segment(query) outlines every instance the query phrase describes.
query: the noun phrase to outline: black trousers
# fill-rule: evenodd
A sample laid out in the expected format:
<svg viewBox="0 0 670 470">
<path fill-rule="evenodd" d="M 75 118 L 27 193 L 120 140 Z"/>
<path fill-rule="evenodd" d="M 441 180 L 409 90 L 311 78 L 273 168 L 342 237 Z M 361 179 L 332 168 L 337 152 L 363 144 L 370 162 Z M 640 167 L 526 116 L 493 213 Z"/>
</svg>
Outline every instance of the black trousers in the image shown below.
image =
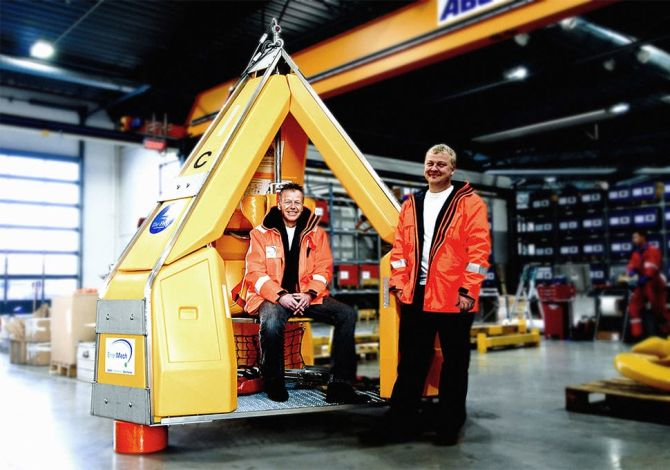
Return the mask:
<svg viewBox="0 0 670 470">
<path fill-rule="evenodd" d="M 304 311 L 304 316 L 334 326 L 331 360 L 331 379 L 335 381 L 353 382 L 355 378 L 357 362 L 355 353 L 354 332 L 357 315 L 353 308 L 328 296 L 323 299 L 323 303 L 311 305 Z M 293 313 L 279 304 L 264 301 L 259 308 L 260 324 L 261 367 L 265 380 L 284 380 L 284 332 L 286 323 Z"/>
<path fill-rule="evenodd" d="M 399 356 L 398 375 L 392 392 L 390 413 L 399 419 L 399 425 L 415 416 L 422 396 L 425 382 L 433 358 L 435 337 L 439 335 L 441 348 L 444 358 L 439 379 L 439 404 L 435 424 L 438 433 L 447 433 L 458 432 L 466 420 L 466 400 L 468 385 L 468 374 L 470 359 L 470 331 L 474 317 L 473 312 L 449 313 L 432 313 L 423 311 L 424 287 L 417 285 L 413 305 L 403 305 L 401 311 L 399 338 Z"/>
</svg>

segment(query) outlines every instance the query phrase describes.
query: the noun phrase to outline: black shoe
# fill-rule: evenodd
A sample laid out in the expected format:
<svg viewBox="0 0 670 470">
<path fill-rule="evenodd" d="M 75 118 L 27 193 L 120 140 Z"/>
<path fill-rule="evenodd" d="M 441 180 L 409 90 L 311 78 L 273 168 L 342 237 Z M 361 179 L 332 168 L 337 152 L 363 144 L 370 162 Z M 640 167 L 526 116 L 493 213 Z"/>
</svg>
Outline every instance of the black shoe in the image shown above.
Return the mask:
<svg viewBox="0 0 670 470">
<path fill-rule="evenodd" d="M 329 383 L 326 395 L 326 402 L 331 403 L 354 404 L 361 404 L 368 403 L 370 399 L 366 395 L 358 394 L 350 384 L 346 382 L 333 382 Z"/>
<path fill-rule="evenodd" d="M 385 415 L 369 430 L 359 434 L 359 442 L 364 445 L 369 446 L 380 446 L 388 444 L 392 444 L 408 442 L 417 438 L 417 435 L 412 433 L 410 429 L 399 426 L 396 422 L 395 424 Z"/>
<path fill-rule="evenodd" d="M 433 441 L 436 446 L 454 446 L 458 444 L 459 436 L 458 432 L 438 432 Z"/>
<path fill-rule="evenodd" d="M 289 395 L 282 380 L 271 379 L 265 381 L 264 389 L 269 399 L 276 402 L 283 402 L 288 401 Z"/>
</svg>

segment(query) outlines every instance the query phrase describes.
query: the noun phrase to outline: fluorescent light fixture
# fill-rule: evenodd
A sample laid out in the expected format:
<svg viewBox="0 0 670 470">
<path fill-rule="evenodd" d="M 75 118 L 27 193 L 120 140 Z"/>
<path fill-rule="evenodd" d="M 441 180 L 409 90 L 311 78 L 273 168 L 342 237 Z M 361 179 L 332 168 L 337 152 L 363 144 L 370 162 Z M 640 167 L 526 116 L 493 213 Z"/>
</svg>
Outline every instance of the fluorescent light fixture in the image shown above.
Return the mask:
<svg viewBox="0 0 670 470">
<path fill-rule="evenodd" d="M 73 83 L 76 83 L 101 89 L 105 89 L 125 93 L 130 93 L 136 91 L 139 85 L 127 81 L 119 82 L 113 81 L 105 77 L 96 77 L 65 69 L 41 62 L 27 59 L 13 57 L 0 54 L 0 72 L 7 70 L 27 74 Z"/>
<path fill-rule="evenodd" d="M 609 112 L 615 114 L 622 114 L 627 112 L 630 108 L 629 104 L 624 102 L 620 103 L 619 103 L 612 106 L 608 109 Z"/>
<path fill-rule="evenodd" d="M 628 103 L 618 103 L 606 109 L 602 109 L 546 121 L 479 136 L 472 139 L 473 142 L 484 143 L 489 143 L 507 140 L 529 135 L 577 125 L 610 119 L 618 115 L 628 111 L 630 107 Z"/>
<path fill-rule="evenodd" d="M 528 75 L 528 69 L 523 66 L 518 66 L 504 72 L 504 78 L 508 80 L 524 80 Z"/>
<path fill-rule="evenodd" d="M 670 175 L 670 165 L 665 167 L 643 167 L 636 170 L 634 174 L 645 175 Z"/>
<path fill-rule="evenodd" d="M 495 169 L 487 170 L 483 173 L 490 175 L 513 176 L 535 176 L 552 177 L 570 175 L 586 176 L 589 175 L 608 175 L 616 172 L 616 168 L 578 168 L 553 168 L 531 169 L 526 169 L 522 168 L 518 169 Z"/>
<path fill-rule="evenodd" d="M 48 59 L 52 57 L 55 51 L 55 50 L 52 44 L 46 41 L 38 40 L 31 46 L 30 52 L 31 56 L 36 58 L 43 59 Z"/>
<path fill-rule="evenodd" d="M 574 29 L 577 25 L 577 18 L 573 17 L 569 17 L 560 21 L 560 23 L 561 27 L 565 30 L 569 30 Z"/>
</svg>

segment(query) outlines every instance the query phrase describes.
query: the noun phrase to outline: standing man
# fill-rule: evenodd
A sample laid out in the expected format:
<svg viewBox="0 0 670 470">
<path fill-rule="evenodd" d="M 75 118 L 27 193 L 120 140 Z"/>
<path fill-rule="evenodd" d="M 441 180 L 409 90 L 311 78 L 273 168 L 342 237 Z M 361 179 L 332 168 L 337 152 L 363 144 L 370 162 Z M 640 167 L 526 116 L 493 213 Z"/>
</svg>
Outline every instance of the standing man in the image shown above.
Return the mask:
<svg viewBox="0 0 670 470">
<path fill-rule="evenodd" d="M 408 441 L 420 435 L 418 410 L 428 372 L 432 361 L 436 334 L 439 338 L 444 359 L 439 380 L 439 402 L 435 445 L 455 445 L 466 418 L 466 400 L 470 354 L 470 333 L 480 287 L 487 271 L 490 248 L 490 237 L 486 205 L 468 183 L 451 182 L 456 166 L 456 154 L 448 145 L 440 144 L 430 148 L 425 157 L 424 174 L 429 187 L 411 196 L 402 205 L 392 250 L 390 287 L 401 303 L 398 376 L 393 389 L 389 411 L 371 432 L 363 436 L 363 441 L 372 444 Z"/>
<path fill-rule="evenodd" d="M 662 259 L 661 252 L 654 246 L 647 242 L 647 233 L 643 230 L 635 230 L 632 239 L 634 247 L 627 269 L 629 276 L 638 275 L 637 284 L 630 299 L 629 309 L 630 317 L 630 333 L 633 339 L 641 339 L 644 333 L 642 314 L 647 302 L 649 303 L 659 329 L 658 333 L 665 335 L 670 334 L 670 315 L 666 306 L 666 280 L 662 273 Z"/>
<path fill-rule="evenodd" d="M 263 223 L 250 232 L 250 245 L 247 253 L 244 282 L 246 288 L 245 311 L 260 316 L 260 332 L 261 366 L 265 391 L 271 400 L 280 402 L 287 401 L 289 397 L 284 380 L 284 334 L 286 321 L 293 316 L 306 316 L 334 326 L 331 378 L 328 385 L 326 401 L 330 403 L 362 403 L 367 401 L 366 397 L 355 392 L 351 384 L 355 378 L 356 362 L 354 339 L 354 329 L 357 316 L 353 309 L 329 296 L 328 285 L 332 276 L 333 262 L 327 235 L 318 225 L 318 218 L 303 206 L 304 194 L 303 187 L 293 182 L 283 186 L 278 197 L 278 207 L 273 207 L 265 217 Z"/>
</svg>

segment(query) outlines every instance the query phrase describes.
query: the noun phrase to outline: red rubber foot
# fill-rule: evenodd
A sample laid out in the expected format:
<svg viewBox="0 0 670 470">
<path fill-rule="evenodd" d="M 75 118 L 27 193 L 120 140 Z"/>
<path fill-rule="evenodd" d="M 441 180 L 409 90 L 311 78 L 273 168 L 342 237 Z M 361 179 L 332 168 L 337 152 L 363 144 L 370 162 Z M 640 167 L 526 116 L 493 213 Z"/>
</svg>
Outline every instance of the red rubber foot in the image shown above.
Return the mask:
<svg viewBox="0 0 670 470">
<path fill-rule="evenodd" d="M 114 432 L 114 451 L 118 453 L 129 454 L 146 454 L 160 451 L 166 448 L 168 443 L 168 430 L 167 426 L 149 426 L 121 421 L 115 421 Z"/>
</svg>

